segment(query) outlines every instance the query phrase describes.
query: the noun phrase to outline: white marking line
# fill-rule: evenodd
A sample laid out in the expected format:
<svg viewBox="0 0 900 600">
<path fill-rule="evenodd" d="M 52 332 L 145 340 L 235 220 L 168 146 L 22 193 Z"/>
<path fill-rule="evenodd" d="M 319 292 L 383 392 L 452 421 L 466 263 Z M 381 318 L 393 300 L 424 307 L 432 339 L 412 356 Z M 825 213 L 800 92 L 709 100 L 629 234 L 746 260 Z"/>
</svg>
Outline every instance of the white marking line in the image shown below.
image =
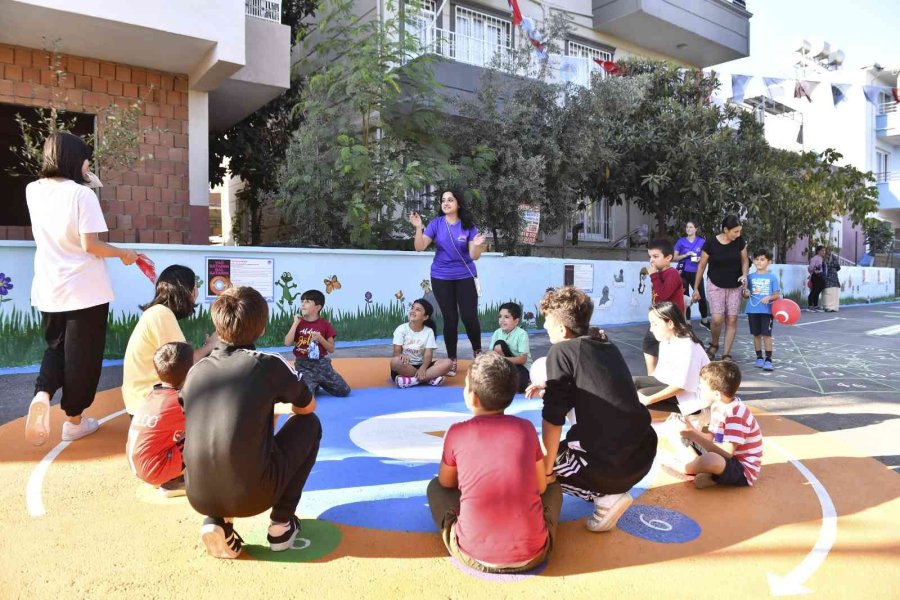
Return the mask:
<svg viewBox="0 0 900 600">
<path fill-rule="evenodd" d="M 804 326 L 814 324 L 818 324 L 826 322 L 840 320 L 845 320 L 839 317 L 834 317 L 836 318 L 822 319 L 823 320 L 810 321 L 802 323 L 798 323 L 793 326 L 797 327 Z"/>
<path fill-rule="evenodd" d="M 786 458 L 809 482 L 815 492 L 821 507 L 822 519 L 819 535 L 814 546 L 801 563 L 783 577 L 772 573 L 767 573 L 768 580 L 771 594 L 776 596 L 795 595 L 811 593 L 813 591 L 803 585 L 824 562 L 836 539 L 837 527 L 837 520 L 836 511 L 832 501 L 826 490 L 814 474 L 810 471 L 796 458 L 774 441 L 767 439 L 764 445 L 774 448 Z"/>
<path fill-rule="evenodd" d="M 60 453 L 73 442 L 62 441 L 46 454 L 34 470 L 33 470 L 26 487 L 26 506 L 28 514 L 32 517 L 40 517 L 46 514 L 42 498 L 42 489 L 44 477 L 50 465 Z M 99 424 L 101 425 L 126 413 L 124 409 L 106 416 L 99 420 Z"/>
<path fill-rule="evenodd" d="M 893 325 L 885 327 L 866 331 L 866 335 L 881 336 L 889 336 L 896 335 L 900 334 L 900 325 Z"/>
</svg>

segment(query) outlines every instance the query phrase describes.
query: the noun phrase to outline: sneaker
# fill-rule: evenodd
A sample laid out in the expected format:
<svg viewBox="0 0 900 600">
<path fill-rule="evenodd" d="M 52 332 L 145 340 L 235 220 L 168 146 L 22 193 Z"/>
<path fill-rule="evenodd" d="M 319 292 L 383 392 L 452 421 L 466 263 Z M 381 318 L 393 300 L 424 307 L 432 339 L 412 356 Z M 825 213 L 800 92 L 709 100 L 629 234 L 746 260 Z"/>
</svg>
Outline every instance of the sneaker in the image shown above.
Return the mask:
<svg viewBox="0 0 900 600">
<path fill-rule="evenodd" d="M 458 369 L 457 359 L 452 359 L 452 364 L 451 369 L 447 372 L 447 376 L 450 377 L 455 377 L 457 374 L 457 367 Z"/>
<path fill-rule="evenodd" d="M 443 376 L 439 376 L 428 380 L 428 384 L 432 386 L 439 386 L 443 383 L 444 379 L 444 377 Z"/>
<path fill-rule="evenodd" d="M 82 417 L 80 424 L 75 424 L 68 421 L 64 422 L 62 430 L 62 441 L 74 441 L 92 434 L 97 431 L 99 427 L 99 423 L 96 419 L 89 417 Z"/>
<path fill-rule="evenodd" d="M 755 366 L 758 368 L 763 368 L 764 366 L 764 362 L 765 362 L 763 358 L 757 358 L 755 362 Z"/>
<path fill-rule="evenodd" d="M 268 528 L 267 539 L 273 552 L 278 552 L 290 549 L 293 545 L 294 541 L 301 529 L 301 524 L 299 518 L 292 516 L 291 520 L 286 523 L 272 522 Z"/>
<path fill-rule="evenodd" d="M 702 489 L 717 485 L 717 482 L 714 480 L 712 475 L 708 473 L 700 473 L 695 476 L 694 481 L 694 487 L 697 489 Z"/>
<path fill-rule="evenodd" d="M 587 529 L 593 532 L 604 532 L 609 531 L 615 527 L 619 519 L 633 502 L 633 499 L 628 492 L 619 494 L 608 494 L 594 499 L 594 510 L 592 515 L 587 519 L 586 524 Z"/>
<path fill-rule="evenodd" d="M 396 379 L 396 385 L 400 388 L 407 388 L 420 384 L 419 380 L 415 377 L 403 376 L 398 376 Z"/>
<path fill-rule="evenodd" d="M 711 331 L 711 326 L 710 321 L 707 317 L 707 319 L 701 319 L 700 321 L 700 325 L 706 329 Z"/>
<path fill-rule="evenodd" d="M 773 371 L 774 369 L 772 362 L 769 360 L 765 360 L 764 363 L 763 367 L 764 371 Z"/>
<path fill-rule="evenodd" d="M 159 495 L 166 498 L 172 498 L 186 495 L 185 480 L 183 475 L 164 483 L 159 486 L 158 491 Z"/>
<path fill-rule="evenodd" d="M 36 394 L 29 407 L 25 428 L 25 434 L 26 440 L 36 446 L 43 445 L 49 438 L 50 429 L 49 416 L 50 407 L 49 402 L 49 395 L 45 392 L 40 392 Z"/>
<path fill-rule="evenodd" d="M 205 546 L 209 555 L 220 559 L 235 559 L 241 554 L 243 541 L 233 528 L 233 523 L 207 516 L 201 529 L 201 540 Z"/>
</svg>

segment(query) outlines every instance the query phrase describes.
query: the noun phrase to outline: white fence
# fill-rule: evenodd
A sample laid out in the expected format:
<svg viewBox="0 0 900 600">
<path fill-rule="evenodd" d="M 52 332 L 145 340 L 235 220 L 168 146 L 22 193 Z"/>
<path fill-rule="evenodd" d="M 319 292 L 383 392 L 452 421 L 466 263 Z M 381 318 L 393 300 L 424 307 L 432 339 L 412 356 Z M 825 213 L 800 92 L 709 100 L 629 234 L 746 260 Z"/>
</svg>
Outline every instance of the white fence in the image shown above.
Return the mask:
<svg viewBox="0 0 900 600">
<path fill-rule="evenodd" d="M 281 23 L 281 0 L 245 0 L 245 11 L 248 16 Z"/>
</svg>

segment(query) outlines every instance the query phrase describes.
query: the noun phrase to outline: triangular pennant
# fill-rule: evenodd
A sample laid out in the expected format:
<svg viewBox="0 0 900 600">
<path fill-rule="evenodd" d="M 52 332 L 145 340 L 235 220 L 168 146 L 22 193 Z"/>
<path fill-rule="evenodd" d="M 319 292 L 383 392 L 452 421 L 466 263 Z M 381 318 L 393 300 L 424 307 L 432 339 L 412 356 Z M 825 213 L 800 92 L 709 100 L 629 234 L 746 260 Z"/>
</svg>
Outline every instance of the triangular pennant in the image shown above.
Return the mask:
<svg viewBox="0 0 900 600">
<path fill-rule="evenodd" d="M 833 97 L 833 102 L 835 107 L 840 103 L 846 99 L 846 95 L 851 86 L 850 84 L 831 84 L 831 88 Z"/>
<path fill-rule="evenodd" d="M 866 100 L 872 104 L 872 105 L 877 107 L 879 103 L 879 96 L 882 91 L 889 88 L 882 86 L 869 85 L 863 86 L 863 90 Z"/>
<path fill-rule="evenodd" d="M 810 103 L 812 101 L 811 95 L 820 82 L 807 80 L 797 80 L 795 85 L 794 98 L 806 98 Z"/>
<path fill-rule="evenodd" d="M 785 80 L 784 78 L 763 77 L 763 81 L 766 87 L 768 96 L 770 99 L 774 99 L 775 97 L 784 95 L 784 90 L 782 85 Z"/>
<path fill-rule="evenodd" d="M 518 4 L 517 0 L 508 0 L 508 3 L 512 12 L 512 25 L 515 26 L 520 24 L 523 20 L 523 16 Z"/>
<path fill-rule="evenodd" d="M 623 70 L 612 61 L 604 61 L 598 58 L 593 58 L 594 62 L 600 66 L 607 74 L 612 75 L 621 75 Z"/>
<path fill-rule="evenodd" d="M 803 123 L 801 123 L 799 129 L 798 134 L 796 139 L 796 143 L 803 145 L 804 143 L 804 128 Z"/>
<path fill-rule="evenodd" d="M 732 100 L 739 104 L 744 102 L 744 96 L 747 85 L 752 78 L 752 76 L 744 75 L 740 75 L 732 74 Z"/>
</svg>

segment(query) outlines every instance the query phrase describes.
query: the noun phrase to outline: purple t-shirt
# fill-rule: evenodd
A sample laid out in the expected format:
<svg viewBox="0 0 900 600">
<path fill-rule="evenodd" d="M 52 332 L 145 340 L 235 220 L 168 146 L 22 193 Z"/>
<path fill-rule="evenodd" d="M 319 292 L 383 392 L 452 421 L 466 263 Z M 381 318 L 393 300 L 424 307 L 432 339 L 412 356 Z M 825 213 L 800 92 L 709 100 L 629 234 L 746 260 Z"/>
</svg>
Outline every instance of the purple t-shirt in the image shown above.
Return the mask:
<svg viewBox="0 0 900 600">
<path fill-rule="evenodd" d="M 431 277 L 446 280 L 456 280 L 465 279 L 477 276 L 477 269 L 469 253 L 468 245 L 478 234 L 477 228 L 473 227 L 468 229 L 464 228 L 461 221 L 449 226 L 449 230 L 444 216 L 439 216 L 429 222 L 424 231 L 424 235 L 432 239 L 435 245 L 435 255 L 431 269 Z"/>
<path fill-rule="evenodd" d="M 701 236 L 696 236 L 693 243 L 685 237 L 680 238 L 676 243 L 674 247 L 675 253 L 684 255 L 691 251 L 696 253 L 696 257 L 687 257 L 679 261 L 679 266 L 681 271 L 689 273 L 696 273 L 703 246 L 705 241 Z"/>
</svg>

